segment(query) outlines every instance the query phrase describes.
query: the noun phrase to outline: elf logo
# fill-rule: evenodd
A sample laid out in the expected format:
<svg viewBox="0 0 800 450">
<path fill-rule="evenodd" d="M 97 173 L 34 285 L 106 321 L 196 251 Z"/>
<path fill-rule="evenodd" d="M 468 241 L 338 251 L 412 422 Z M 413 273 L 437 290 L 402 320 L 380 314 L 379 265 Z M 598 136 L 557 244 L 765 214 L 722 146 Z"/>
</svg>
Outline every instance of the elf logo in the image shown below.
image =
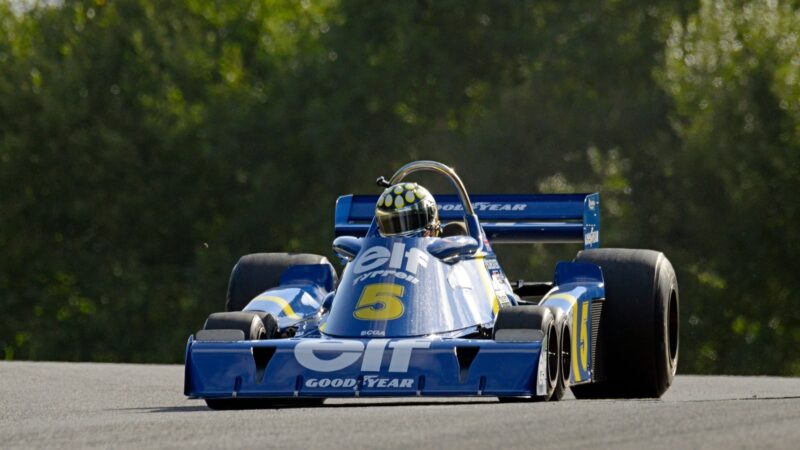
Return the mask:
<svg viewBox="0 0 800 450">
<path fill-rule="evenodd" d="M 428 267 L 429 255 L 423 250 L 413 247 L 406 251 L 405 243 L 393 243 L 391 251 L 383 246 L 373 246 L 364 251 L 353 263 L 353 274 L 358 275 L 354 279 L 354 285 L 370 277 L 385 276 L 393 275 L 399 279 L 404 279 L 416 284 L 418 280 L 416 275 L 420 267 Z M 385 268 L 385 270 L 375 270 Z"/>
<path fill-rule="evenodd" d="M 335 372 L 351 366 L 361 360 L 361 372 L 377 372 L 381 371 L 385 352 L 390 352 L 391 356 L 389 361 L 388 372 L 407 372 L 413 349 L 428 349 L 432 342 L 428 340 L 412 339 L 392 341 L 388 339 L 374 339 L 367 341 L 366 346 L 362 341 L 354 340 L 303 340 L 294 347 L 294 355 L 299 364 L 308 369 L 318 372 Z"/>
</svg>

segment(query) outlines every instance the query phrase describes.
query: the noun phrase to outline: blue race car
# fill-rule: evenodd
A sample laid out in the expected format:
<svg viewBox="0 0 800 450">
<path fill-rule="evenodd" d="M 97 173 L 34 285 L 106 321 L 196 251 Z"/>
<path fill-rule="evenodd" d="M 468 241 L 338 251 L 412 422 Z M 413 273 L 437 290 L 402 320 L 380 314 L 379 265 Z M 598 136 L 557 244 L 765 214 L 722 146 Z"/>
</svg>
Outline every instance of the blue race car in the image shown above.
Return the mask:
<svg viewBox="0 0 800 450">
<path fill-rule="evenodd" d="M 388 180 L 378 179 L 385 190 L 380 196 L 345 195 L 336 203 L 334 251 L 345 265 L 340 281 L 326 257 L 308 254 L 262 253 L 243 256 L 232 270 L 225 312 L 210 314 L 202 330 L 189 338 L 185 356 L 185 395 L 203 399 L 214 409 L 249 408 L 285 403 L 314 403 L 329 397 L 415 396 L 493 396 L 505 400 L 560 400 L 568 386 L 577 398 L 660 397 L 669 387 L 676 371 L 678 351 L 678 290 L 675 272 L 664 254 L 653 250 L 599 249 L 599 194 L 511 195 L 468 195 L 461 180 L 450 167 L 433 161 L 415 161 L 401 168 Z M 509 281 L 492 250 L 492 243 L 580 242 L 584 248 L 573 261 L 558 263 L 552 282 Z M 433 196 L 420 185 L 405 180 L 409 173 L 431 171 L 449 177 L 458 195 Z"/>
</svg>

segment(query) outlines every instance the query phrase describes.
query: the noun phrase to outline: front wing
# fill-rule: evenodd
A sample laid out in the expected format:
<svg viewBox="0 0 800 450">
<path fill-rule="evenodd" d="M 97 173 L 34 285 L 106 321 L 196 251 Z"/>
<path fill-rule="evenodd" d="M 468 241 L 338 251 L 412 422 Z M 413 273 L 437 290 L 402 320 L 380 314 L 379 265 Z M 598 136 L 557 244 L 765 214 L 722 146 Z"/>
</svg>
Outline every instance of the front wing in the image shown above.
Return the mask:
<svg viewBox="0 0 800 450">
<path fill-rule="evenodd" d="M 186 348 L 185 395 L 195 398 L 230 398 L 395 396 L 519 396 L 542 395 L 546 392 L 544 362 L 540 342 L 497 342 L 490 340 L 450 339 L 349 339 L 303 338 L 228 342 L 197 340 L 190 337 Z"/>
</svg>

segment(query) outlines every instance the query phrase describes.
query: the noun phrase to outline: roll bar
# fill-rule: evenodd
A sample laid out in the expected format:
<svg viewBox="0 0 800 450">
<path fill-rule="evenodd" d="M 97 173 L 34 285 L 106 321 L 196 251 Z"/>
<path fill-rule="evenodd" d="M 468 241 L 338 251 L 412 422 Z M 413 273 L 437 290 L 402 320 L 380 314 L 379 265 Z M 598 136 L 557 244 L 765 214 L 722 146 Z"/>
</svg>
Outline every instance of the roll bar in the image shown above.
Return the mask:
<svg viewBox="0 0 800 450">
<path fill-rule="evenodd" d="M 421 160 L 406 164 L 395 172 L 389 181 L 391 185 L 397 184 L 401 181 L 408 175 L 415 172 L 424 171 L 428 171 L 437 172 L 446 176 L 450 179 L 456 189 L 467 215 L 474 215 L 474 210 L 472 204 L 462 181 L 451 167 L 435 161 L 425 160 Z"/>
</svg>

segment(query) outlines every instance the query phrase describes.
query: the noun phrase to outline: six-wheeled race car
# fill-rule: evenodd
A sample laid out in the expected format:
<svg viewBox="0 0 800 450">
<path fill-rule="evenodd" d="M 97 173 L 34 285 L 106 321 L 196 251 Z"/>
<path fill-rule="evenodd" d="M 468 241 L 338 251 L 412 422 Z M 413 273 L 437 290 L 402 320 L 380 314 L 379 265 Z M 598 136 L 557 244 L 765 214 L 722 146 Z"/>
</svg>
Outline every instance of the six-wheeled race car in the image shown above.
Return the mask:
<svg viewBox="0 0 800 450">
<path fill-rule="evenodd" d="M 678 353 L 679 303 L 677 280 L 671 264 L 663 254 L 652 250 L 600 249 L 600 199 L 598 194 L 508 195 L 469 195 L 456 173 L 446 165 L 431 161 L 415 161 L 401 168 L 388 180 L 378 178 L 385 190 L 380 196 L 352 195 L 341 196 L 336 203 L 334 252 L 344 264 L 341 279 L 326 257 L 309 254 L 259 253 L 242 256 L 231 272 L 225 312 L 210 314 L 203 328 L 189 338 L 185 355 L 185 395 L 204 399 L 212 409 L 261 407 L 281 403 L 314 403 L 330 397 L 419 396 L 491 396 L 506 400 L 558 401 L 569 387 L 577 398 L 659 397 L 669 388 L 676 370 Z M 491 246 L 495 244 L 522 244 L 539 242 L 575 242 L 584 245 L 573 261 L 558 263 L 550 281 L 509 281 Z M 450 178 L 457 195 L 433 195 L 406 177 L 418 171 L 431 171 Z"/>
</svg>

